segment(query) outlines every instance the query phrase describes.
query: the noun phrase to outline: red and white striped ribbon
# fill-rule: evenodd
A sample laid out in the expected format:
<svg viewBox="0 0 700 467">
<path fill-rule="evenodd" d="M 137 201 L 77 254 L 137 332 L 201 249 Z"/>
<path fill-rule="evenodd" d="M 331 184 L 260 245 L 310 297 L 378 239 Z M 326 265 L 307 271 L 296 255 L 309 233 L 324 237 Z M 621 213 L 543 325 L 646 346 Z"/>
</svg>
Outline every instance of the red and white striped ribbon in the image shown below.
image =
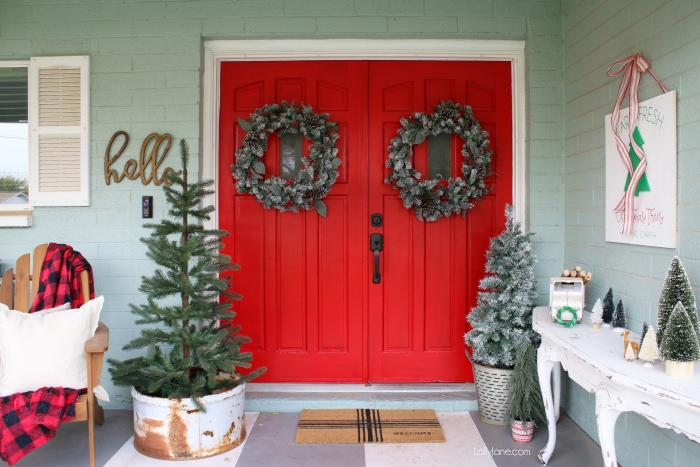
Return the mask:
<svg viewBox="0 0 700 467">
<path fill-rule="evenodd" d="M 668 90 L 653 73 L 647 60 L 638 53 L 610 65 L 606 73 L 610 77 L 616 76 L 624 72 L 623 78 L 619 88 L 616 102 L 612 113 L 611 124 L 612 130 L 615 137 L 617 151 L 630 176 L 630 182 L 625 193 L 615 208 L 615 212 L 622 212 L 624 220 L 622 234 L 632 234 L 634 225 L 634 195 L 638 183 L 645 171 L 647 165 L 644 150 L 637 144 L 632 135 L 639 115 L 638 86 L 643 72 L 648 71 L 658 84 L 665 94 Z M 619 136 L 618 129 L 620 118 L 620 107 L 629 89 L 628 130 L 630 143 L 640 161 L 635 170 L 628 149 Z M 615 66 L 619 66 L 618 71 L 611 71 Z"/>
</svg>

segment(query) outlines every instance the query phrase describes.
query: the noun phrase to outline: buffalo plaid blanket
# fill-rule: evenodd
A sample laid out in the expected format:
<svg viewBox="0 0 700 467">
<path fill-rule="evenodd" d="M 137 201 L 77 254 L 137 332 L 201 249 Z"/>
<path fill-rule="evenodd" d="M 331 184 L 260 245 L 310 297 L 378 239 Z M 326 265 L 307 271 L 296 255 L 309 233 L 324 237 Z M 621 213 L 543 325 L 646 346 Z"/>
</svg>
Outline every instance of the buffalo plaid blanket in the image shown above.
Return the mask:
<svg viewBox="0 0 700 467">
<path fill-rule="evenodd" d="M 28 312 L 32 312 L 61 305 L 71 301 L 71 308 L 76 308 L 82 305 L 81 287 L 79 273 L 84 270 L 88 270 L 89 280 L 89 293 L 90 299 L 94 299 L 94 286 L 91 266 L 81 253 L 74 250 L 70 245 L 50 243 L 39 275 L 39 290 Z"/>
<path fill-rule="evenodd" d="M 80 395 L 86 393 L 86 389 L 59 388 L 45 388 L 4 397 L 0 401 L 0 458 L 12 466 L 29 453 L 52 439 L 62 422 L 72 420 L 75 416 L 75 403 Z"/>
</svg>

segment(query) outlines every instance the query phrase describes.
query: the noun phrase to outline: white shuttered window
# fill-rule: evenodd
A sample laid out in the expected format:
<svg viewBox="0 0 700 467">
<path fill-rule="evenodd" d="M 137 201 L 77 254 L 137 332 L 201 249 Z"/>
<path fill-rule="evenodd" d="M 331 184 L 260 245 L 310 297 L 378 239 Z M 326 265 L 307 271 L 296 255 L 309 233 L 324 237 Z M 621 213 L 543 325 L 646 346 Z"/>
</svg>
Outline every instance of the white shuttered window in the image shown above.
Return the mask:
<svg viewBox="0 0 700 467">
<path fill-rule="evenodd" d="M 31 57 L 29 68 L 29 193 L 31 206 L 89 206 L 89 56 L 68 56 L 64 57 Z"/>
</svg>

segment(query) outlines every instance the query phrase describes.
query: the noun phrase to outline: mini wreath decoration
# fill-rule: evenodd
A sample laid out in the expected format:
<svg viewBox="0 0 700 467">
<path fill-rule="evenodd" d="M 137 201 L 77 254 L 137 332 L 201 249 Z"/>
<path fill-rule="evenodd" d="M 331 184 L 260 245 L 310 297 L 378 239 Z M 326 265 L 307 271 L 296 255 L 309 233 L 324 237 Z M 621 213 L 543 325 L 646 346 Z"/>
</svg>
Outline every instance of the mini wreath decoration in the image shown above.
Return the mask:
<svg viewBox="0 0 700 467">
<path fill-rule="evenodd" d="M 391 171 L 385 182 L 392 185 L 394 189 L 399 190 L 404 206 L 412 209 L 419 220 L 434 221 L 441 217 L 449 217 L 452 213 L 466 215 L 466 211 L 473 207 L 472 201 L 481 199 L 488 192 L 484 180 L 490 172 L 490 157 L 493 152 L 489 149 L 488 132 L 483 131 L 472 114 L 471 107 L 448 101 L 435 106 L 435 112 L 429 115 L 419 112 L 413 113 L 410 117 L 401 119 L 402 128 L 397 131 L 398 135 L 390 142 L 389 155 L 386 165 Z M 421 174 L 414 169 L 412 163 L 413 145 L 422 143 L 429 135 L 444 134 L 457 134 L 465 141 L 461 153 L 465 157 L 461 167 L 463 177 L 445 179 L 421 180 Z"/>
<path fill-rule="evenodd" d="M 250 115 L 250 120 L 238 119 L 240 126 L 247 132 L 240 147 L 235 151 L 235 162 L 231 167 L 239 194 L 251 193 L 268 209 L 272 207 L 281 211 L 289 211 L 298 212 L 299 208 L 309 210 L 313 207 L 321 217 L 326 217 L 326 206 L 322 199 L 326 197 L 339 175 L 338 170 L 341 161 L 337 156 L 337 123 L 327 121 L 329 114 L 315 114 L 311 106 L 303 105 L 299 108 L 284 101 L 279 105 L 274 103 L 263 106 Z M 293 182 L 274 176 L 263 179 L 266 169 L 262 159 L 267 148 L 269 136 L 277 131 L 280 136 L 300 133 L 312 143 L 308 147 L 310 155 L 301 158 L 302 166 Z"/>
</svg>

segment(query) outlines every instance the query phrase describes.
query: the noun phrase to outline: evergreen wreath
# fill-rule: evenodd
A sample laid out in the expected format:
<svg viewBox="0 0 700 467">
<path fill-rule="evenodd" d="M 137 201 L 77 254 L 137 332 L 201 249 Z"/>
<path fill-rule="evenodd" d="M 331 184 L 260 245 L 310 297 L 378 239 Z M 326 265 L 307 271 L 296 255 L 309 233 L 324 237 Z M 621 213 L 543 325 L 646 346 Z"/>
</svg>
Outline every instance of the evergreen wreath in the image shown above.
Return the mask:
<svg viewBox="0 0 700 467">
<path fill-rule="evenodd" d="M 321 217 L 326 217 L 326 205 L 322 200 L 329 193 L 339 174 L 337 169 L 341 162 L 337 155 L 337 123 L 328 121 L 329 114 L 315 114 L 311 106 L 303 105 L 299 108 L 282 100 L 281 105 L 274 103 L 263 106 L 250 115 L 250 120 L 238 119 L 239 124 L 247 132 L 240 147 L 235 152 L 235 162 L 231 167 L 239 194 L 252 193 L 266 208 L 297 212 L 299 208 L 309 210 L 313 207 Z M 262 159 L 267 148 L 269 135 L 276 132 L 280 135 L 301 134 L 310 141 L 308 157 L 301 157 L 302 167 L 293 182 L 274 176 L 263 179 L 266 170 Z"/>
<path fill-rule="evenodd" d="M 397 131 L 399 135 L 392 140 L 389 147 L 389 157 L 385 165 L 391 170 L 385 182 L 400 191 L 400 195 L 406 208 L 412 208 L 419 220 L 433 221 L 443 216 L 448 217 L 453 213 L 464 213 L 473 206 L 472 201 L 481 199 L 488 192 L 484 180 L 490 172 L 490 157 L 492 152 L 489 148 L 488 133 L 482 130 L 479 124 L 472 114 L 471 107 L 448 101 L 435 106 L 435 112 L 429 115 L 421 112 L 414 113 L 408 118 L 401 119 L 402 128 Z M 430 135 L 444 134 L 458 134 L 464 141 L 462 152 L 464 159 L 461 169 L 463 177 L 445 179 L 421 180 L 421 174 L 414 169 L 411 159 L 413 154 L 412 146 L 421 143 Z"/>
</svg>

